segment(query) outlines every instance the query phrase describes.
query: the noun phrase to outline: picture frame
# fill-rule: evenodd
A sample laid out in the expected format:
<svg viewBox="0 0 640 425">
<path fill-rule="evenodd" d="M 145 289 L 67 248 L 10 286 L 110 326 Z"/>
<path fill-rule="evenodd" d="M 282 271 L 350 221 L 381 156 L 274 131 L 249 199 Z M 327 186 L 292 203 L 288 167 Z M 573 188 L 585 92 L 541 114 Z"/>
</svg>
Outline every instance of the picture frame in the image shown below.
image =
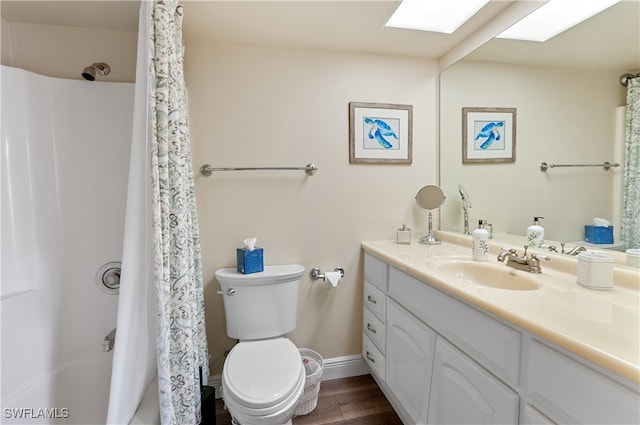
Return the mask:
<svg viewBox="0 0 640 425">
<path fill-rule="evenodd" d="M 514 163 L 516 159 L 516 108 L 462 107 L 462 163 Z"/>
<path fill-rule="evenodd" d="M 381 163 L 412 164 L 412 115 L 413 109 L 412 105 L 379 103 L 349 102 L 349 141 L 350 163 Z"/>
</svg>

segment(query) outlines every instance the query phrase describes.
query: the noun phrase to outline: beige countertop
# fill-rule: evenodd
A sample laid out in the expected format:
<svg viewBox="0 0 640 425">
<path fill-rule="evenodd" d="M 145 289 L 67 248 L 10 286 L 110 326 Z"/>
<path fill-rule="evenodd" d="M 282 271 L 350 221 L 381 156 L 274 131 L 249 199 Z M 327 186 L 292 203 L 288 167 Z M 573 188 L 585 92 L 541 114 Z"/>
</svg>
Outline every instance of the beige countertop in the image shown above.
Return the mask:
<svg viewBox="0 0 640 425">
<path fill-rule="evenodd" d="M 421 244 L 414 240 L 410 245 L 399 245 L 394 241 L 363 242 L 362 247 L 365 251 L 408 273 L 428 282 L 511 323 L 560 346 L 635 383 L 640 383 L 640 272 L 622 267 L 616 268 L 614 276 L 614 289 L 605 291 L 584 288 L 576 283 L 576 259 L 556 255 L 542 264 L 542 274 L 536 275 L 509 268 L 514 273 L 527 273 L 540 284 L 540 288 L 533 290 L 509 290 L 477 285 L 460 279 L 452 279 L 438 271 L 435 265 L 448 257 L 467 257 L 471 260 L 471 243 L 468 236 L 437 232 L 437 236 L 443 244 L 430 246 Z M 489 261 L 497 263 L 496 256 L 502 246 L 491 242 Z"/>
</svg>

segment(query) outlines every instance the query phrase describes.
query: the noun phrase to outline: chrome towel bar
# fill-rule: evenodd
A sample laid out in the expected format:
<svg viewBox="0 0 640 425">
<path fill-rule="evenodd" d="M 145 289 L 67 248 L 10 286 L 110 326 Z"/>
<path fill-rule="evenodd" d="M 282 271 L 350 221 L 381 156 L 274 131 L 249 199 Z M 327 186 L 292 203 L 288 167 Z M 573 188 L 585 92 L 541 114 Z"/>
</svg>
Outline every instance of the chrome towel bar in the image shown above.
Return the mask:
<svg viewBox="0 0 640 425">
<path fill-rule="evenodd" d="M 548 168 L 565 167 L 603 167 L 604 170 L 608 170 L 613 167 L 618 167 L 621 165 L 617 163 L 612 163 L 606 162 L 599 164 L 549 164 L 546 162 L 542 162 L 539 167 L 541 172 L 545 172 Z"/>
<path fill-rule="evenodd" d="M 200 169 L 200 171 L 203 175 L 208 177 L 212 175 L 215 171 L 243 171 L 266 170 L 286 171 L 297 170 L 304 170 L 308 175 L 312 175 L 319 169 L 314 164 L 310 163 L 303 167 L 232 167 L 218 168 L 208 164 L 203 165 Z"/>
</svg>

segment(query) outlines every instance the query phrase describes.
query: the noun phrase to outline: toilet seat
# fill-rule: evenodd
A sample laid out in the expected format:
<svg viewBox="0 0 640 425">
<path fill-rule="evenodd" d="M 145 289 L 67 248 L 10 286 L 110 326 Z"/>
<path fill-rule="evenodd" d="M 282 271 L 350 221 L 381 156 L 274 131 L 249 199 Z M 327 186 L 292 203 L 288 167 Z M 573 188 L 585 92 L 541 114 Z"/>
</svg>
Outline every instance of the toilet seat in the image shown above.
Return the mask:
<svg viewBox="0 0 640 425">
<path fill-rule="evenodd" d="M 231 410 L 241 409 L 244 414 L 252 416 L 267 416 L 278 412 L 294 403 L 298 402 L 304 386 L 305 374 L 299 351 L 291 341 L 285 338 L 240 342 L 229 353 L 223 367 L 223 397 Z"/>
</svg>

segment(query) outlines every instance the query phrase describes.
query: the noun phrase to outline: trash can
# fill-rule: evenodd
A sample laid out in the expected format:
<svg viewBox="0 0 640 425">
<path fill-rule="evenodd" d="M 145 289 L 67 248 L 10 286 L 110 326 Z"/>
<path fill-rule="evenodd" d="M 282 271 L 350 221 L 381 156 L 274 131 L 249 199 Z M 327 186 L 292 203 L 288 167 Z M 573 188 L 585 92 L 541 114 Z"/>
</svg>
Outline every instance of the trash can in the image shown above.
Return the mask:
<svg viewBox="0 0 640 425">
<path fill-rule="evenodd" d="M 310 413 L 316 408 L 319 394 L 323 368 L 323 358 L 315 351 L 305 348 L 300 348 L 299 350 L 306 376 L 303 394 L 300 403 L 297 408 L 295 414 L 297 416 L 305 415 Z"/>
</svg>

